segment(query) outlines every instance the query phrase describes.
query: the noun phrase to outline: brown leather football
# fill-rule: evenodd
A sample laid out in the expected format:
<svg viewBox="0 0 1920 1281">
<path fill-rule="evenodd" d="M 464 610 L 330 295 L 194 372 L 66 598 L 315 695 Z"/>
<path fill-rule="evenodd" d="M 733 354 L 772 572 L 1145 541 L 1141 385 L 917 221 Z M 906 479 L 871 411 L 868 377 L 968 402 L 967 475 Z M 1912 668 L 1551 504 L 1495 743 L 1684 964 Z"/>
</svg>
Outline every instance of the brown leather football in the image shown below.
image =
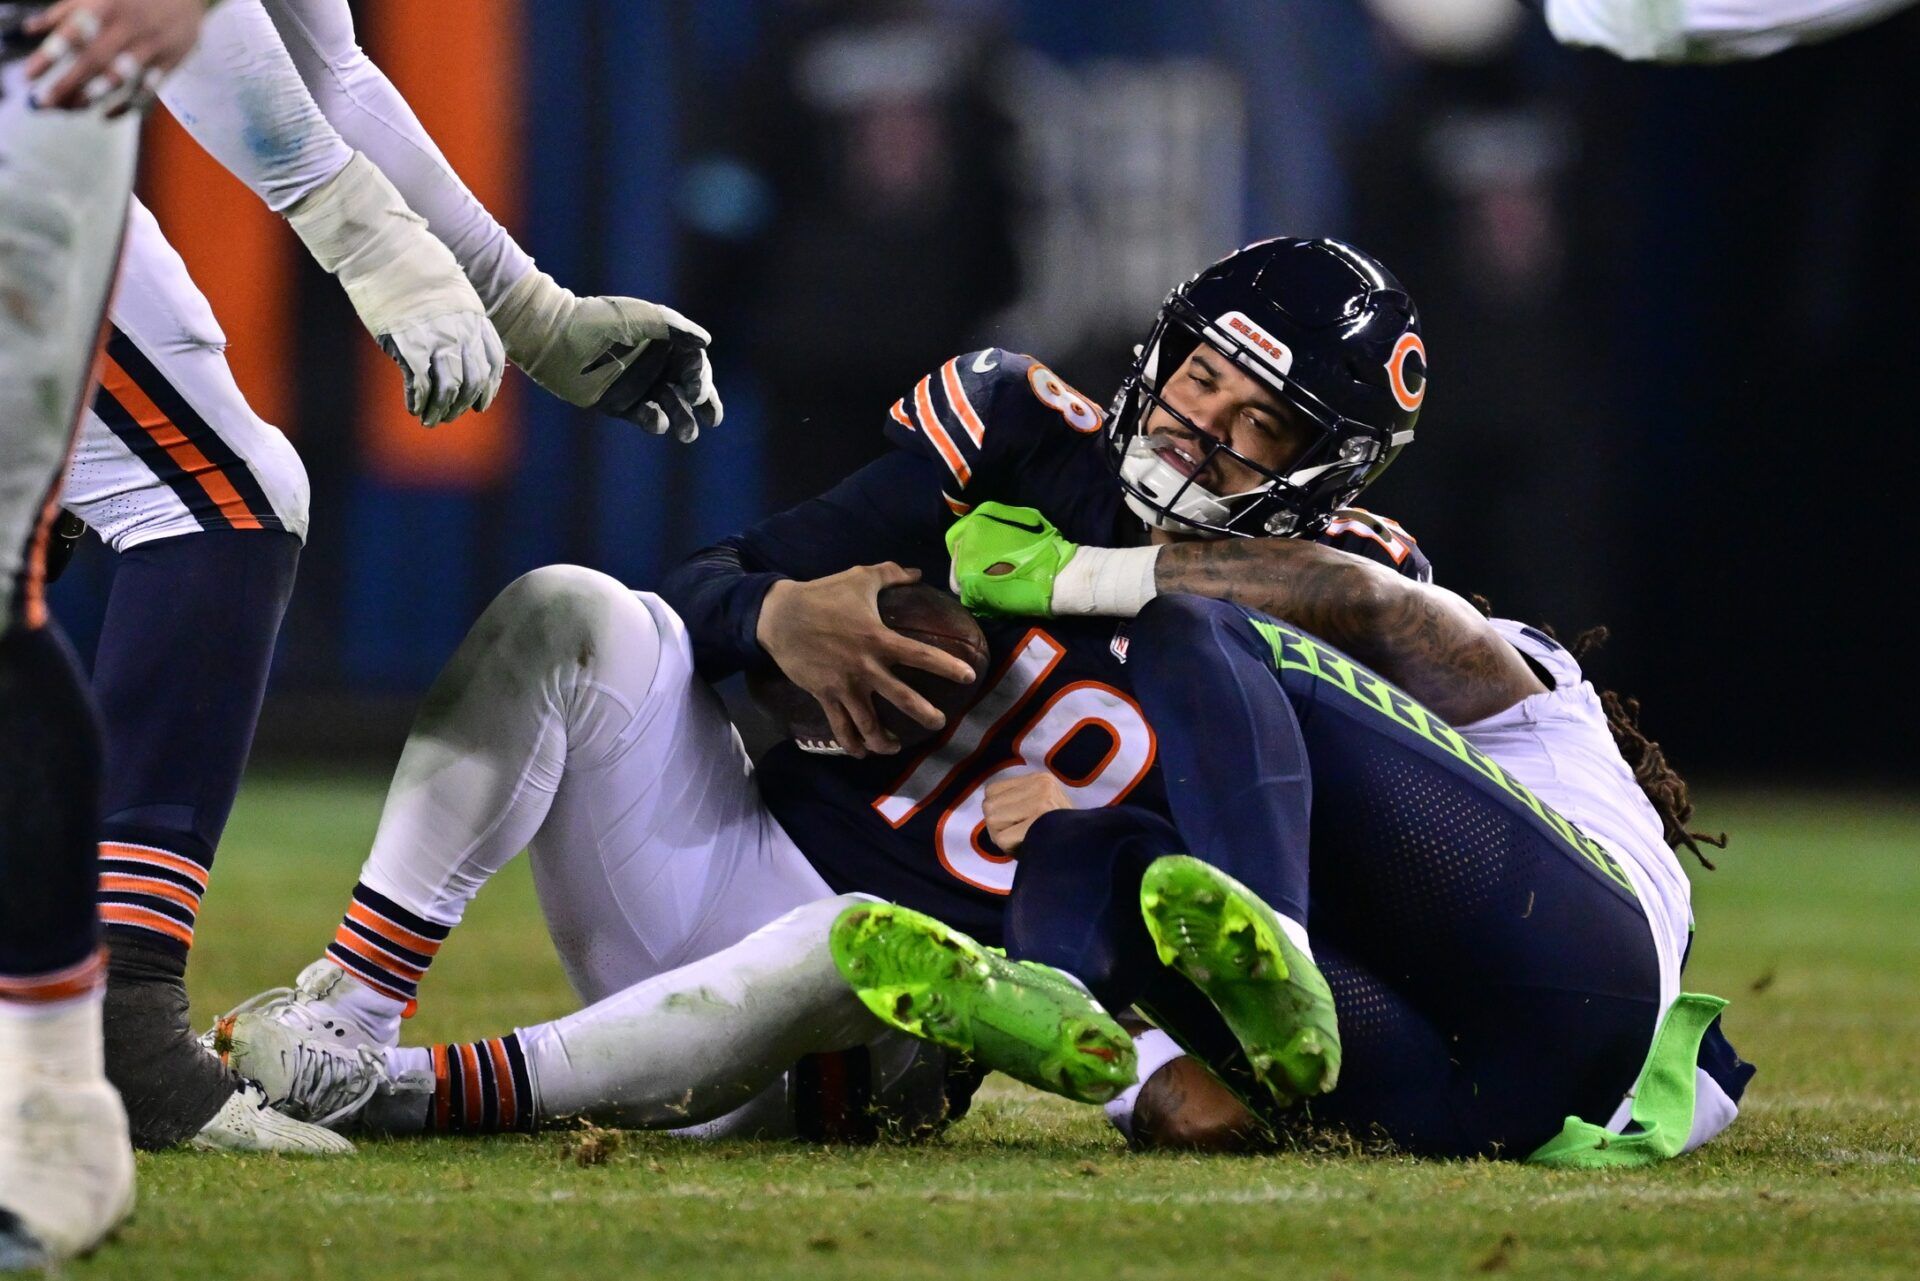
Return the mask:
<svg viewBox="0 0 1920 1281">
<path fill-rule="evenodd" d="M 899 678 L 947 716 L 949 725 L 974 702 L 987 675 L 988 645 L 979 624 L 952 594 L 925 584 L 914 583 L 884 588 L 877 597 L 881 619 L 890 629 L 959 657 L 974 669 L 974 679 L 964 685 L 914 667 L 898 665 L 893 669 Z M 827 753 L 840 752 L 820 703 L 772 666 L 749 671 L 746 685 L 751 696 L 803 749 Z M 942 731 L 928 730 L 882 699 L 875 699 L 881 722 L 906 749 L 922 744 Z"/>
</svg>

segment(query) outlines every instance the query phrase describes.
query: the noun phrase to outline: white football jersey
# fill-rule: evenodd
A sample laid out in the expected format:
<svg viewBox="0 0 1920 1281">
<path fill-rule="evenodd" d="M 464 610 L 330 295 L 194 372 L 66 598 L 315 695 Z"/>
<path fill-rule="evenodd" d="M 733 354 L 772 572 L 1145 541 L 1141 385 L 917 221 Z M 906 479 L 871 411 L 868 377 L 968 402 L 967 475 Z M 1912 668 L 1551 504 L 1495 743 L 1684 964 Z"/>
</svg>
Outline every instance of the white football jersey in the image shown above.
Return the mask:
<svg viewBox="0 0 1920 1281">
<path fill-rule="evenodd" d="M 1455 728 L 1470 744 L 1489 755 L 1544 803 L 1611 852 L 1633 885 L 1651 927 L 1660 962 L 1662 1010 L 1678 995 L 1680 972 L 1692 924 L 1690 884 L 1673 850 L 1664 842 L 1662 822 L 1614 743 L 1600 698 L 1570 653 L 1539 631 L 1510 620 L 1494 619 L 1493 624 L 1503 637 L 1547 672 L 1554 686 L 1488 718 Z"/>
<path fill-rule="evenodd" d="M 1557 39 L 1567 45 L 1602 48 L 1625 59 L 1670 62 L 1720 62 L 1765 57 L 1799 45 L 1831 39 L 1878 22 L 1913 4 L 1915 0 L 1668 0 L 1659 4 L 1642 0 L 1544 0 L 1547 24 Z"/>
</svg>

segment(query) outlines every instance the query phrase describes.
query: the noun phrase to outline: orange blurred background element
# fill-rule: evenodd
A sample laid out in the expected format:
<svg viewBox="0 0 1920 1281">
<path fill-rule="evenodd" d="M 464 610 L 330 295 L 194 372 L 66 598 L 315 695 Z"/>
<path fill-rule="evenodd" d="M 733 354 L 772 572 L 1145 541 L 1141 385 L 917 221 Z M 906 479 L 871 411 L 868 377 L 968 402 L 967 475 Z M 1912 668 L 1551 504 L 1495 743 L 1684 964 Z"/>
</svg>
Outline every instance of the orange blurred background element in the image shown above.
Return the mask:
<svg viewBox="0 0 1920 1281">
<path fill-rule="evenodd" d="M 515 225 L 520 177 L 520 0 L 463 0 L 460 21 L 447 22 L 444 0 L 386 0 L 365 8 L 362 43 L 415 110 L 425 128 L 481 202 L 506 226 Z M 480 489 L 499 480 L 515 460 L 523 379 L 511 373 L 492 409 L 427 432 L 406 412 L 402 383 L 392 362 L 369 342 L 360 363 L 362 427 L 370 472 L 392 483 Z"/>
<path fill-rule="evenodd" d="M 240 387 L 259 416 L 291 433 L 295 386 L 293 286 L 297 256 L 305 252 L 289 227 L 194 142 L 163 109 L 151 114 L 142 166 L 142 190 L 169 240 L 183 256 L 195 281 L 207 296 L 229 341 L 228 359 Z"/>
</svg>

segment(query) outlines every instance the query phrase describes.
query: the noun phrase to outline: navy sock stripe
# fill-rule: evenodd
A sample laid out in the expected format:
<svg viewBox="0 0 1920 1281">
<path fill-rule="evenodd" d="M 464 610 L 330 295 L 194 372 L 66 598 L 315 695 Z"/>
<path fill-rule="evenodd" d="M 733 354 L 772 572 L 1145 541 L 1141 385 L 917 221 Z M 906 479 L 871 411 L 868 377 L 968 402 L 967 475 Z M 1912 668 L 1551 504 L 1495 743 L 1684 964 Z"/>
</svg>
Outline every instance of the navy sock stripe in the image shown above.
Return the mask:
<svg viewBox="0 0 1920 1281">
<path fill-rule="evenodd" d="M 466 1110 L 466 1063 L 459 1044 L 449 1044 L 448 1049 L 451 1089 L 451 1131 L 457 1133 L 468 1131 L 469 1125 Z"/>
<path fill-rule="evenodd" d="M 101 824 L 101 842 L 103 846 L 118 845 L 132 848 L 129 857 L 136 857 L 143 852 L 156 852 L 189 861 L 210 872 L 215 861 L 215 852 L 199 834 L 187 831 L 120 822 L 111 819 Z"/>
<path fill-rule="evenodd" d="M 166 898 L 125 891 L 114 890 L 100 892 L 97 899 L 103 904 L 115 903 L 141 907 L 170 917 L 189 927 L 195 924 L 198 915 L 194 910 Z"/>
<path fill-rule="evenodd" d="M 479 1071 L 479 1089 L 482 1112 L 479 1122 L 482 1128 L 492 1131 L 499 1130 L 499 1091 L 495 1076 L 493 1059 L 485 1042 L 474 1044 Z"/>
<path fill-rule="evenodd" d="M 326 952 L 332 960 L 380 991 L 397 994 L 398 999 L 410 1001 L 417 997 L 417 983 L 405 979 L 375 965 L 365 958 L 335 942 L 328 945 Z"/>
<path fill-rule="evenodd" d="M 149 862 L 101 856 L 99 860 L 99 869 L 102 875 L 135 876 L 168 883 L 191 893 L 198 897 L 203 893 L 202 884 L 188 875 Z"/>
<path fill-rule="evenodd" d="M 343 918 L 342 927 L 369 944 L 392 956 L 398 961 L 422 970 L 429 968 L 433 958 L 403 946 L 350 918 Z"/>
<path fill-rule="evenodd" d="M 452 927 L 426 920 L 403 908 L 385 896 L 358 882 L 352 893 L 352 898 L 384 917 L 414 933 L 435 941 L 444 941 L 450 934 Z"/>
<path fill-rule="evenodd" d="M 515 1118 L 515 1129 L 528 1133 L 534 1133 L 538 1126 L 538 1108 L 532 1084 L 530 1071 L 517 1032 L 500 1039 L 509 1065 L 516 1103 Z"/>
</svg>

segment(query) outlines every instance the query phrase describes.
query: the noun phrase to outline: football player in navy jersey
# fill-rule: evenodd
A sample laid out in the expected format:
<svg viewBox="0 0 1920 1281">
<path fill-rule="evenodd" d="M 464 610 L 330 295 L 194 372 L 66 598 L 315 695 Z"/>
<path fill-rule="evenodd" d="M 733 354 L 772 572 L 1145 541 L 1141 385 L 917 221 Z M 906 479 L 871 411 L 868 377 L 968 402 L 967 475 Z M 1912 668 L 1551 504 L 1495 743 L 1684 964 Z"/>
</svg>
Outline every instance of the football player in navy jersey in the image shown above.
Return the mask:
<svg viewBox="0 0 1920 1281">
<path fill-rule="evenodd" d="M 482 883 L 522 849 L 528 849 L 575 988 L 594 1002 L 733 943 L 792 907 L 850 887 L 921 905 L 995 940 L 1013 865 L 984 835 L 985 792 L 1017 760 L 1050 761 L 1088 806 L 1128 799 L 1163 808 L 1149 731 L 1125 690 L 1126 629 L 1110 621 L 1064 619 L 1041 627 L 988 621 L 997 671 L 978 704 L 924 752 L 902 761 L 872 715 L 876 692 L 937 727 L 940 717 L 892 676 L 901 661 L 964 678 L 964 663 L 884 629 L 873 607 L 879 588 L 924 573 L 946 579 L 945 529 L 974 502 L 1040 502 L 1088 544 L 1144 540 L 1148 534 L 1112 471 L 1100 412 L 1036 360 L 994 349 L 950 360 L 900 400 L 887 428 L 899 448 L 828 493 L 690 560 L 659 596 L 633 593 L 601 575 L 565 566 L 536 571 L 507 588 L 482 617 L 429 694 L 400 762 L 375 844 L 327 955 L 251 1023 L 329 1032 L 339 1044 L 393 1045 L 433 957 Z M 771 657 L 827 706 L 849 760 L 778 749 L 756 782 L 731 726 L 694 668 L 712 677 Z M 1297 531 L 1375 558 L 1416 579 L 1429 575 L 1425 559 L 1397 525 L 1338 505 L 1378 472 L 1402 437 L 1313 490 L 1324 509 Z M 1231 503 L 1241 467 L 1279 464 L 1290 450 L 1291 409 L 1278 402 L 1244 405 L 1223 428 L 1247 433 L 1239 453 L 1201 466 Z M 1360 254 L 1325 242 L 1302 261 L 1333 264 L 1352 282 Z M 1304 242 L 1275 242 L 1229 259 L 1242 267 Z M 1313 483 L 1293 473 L 1255 485 Z M 1411 321 L 1404 293 L 1382 288 Z"/>
<path fill-rule="evenodd" d="M 333 945 L 296 985 L 228 1027 L 224 1042 L 306 1115 L 346 1115 L 382 1097 L 381 1124 L 409 1130 L 503 1128 L 574 1110 L 644 1125 L 713 1117 L 788 1056 L 854 1043 L 885 1022 L 921 1035 L 959 1009 L 1001 1031 L 1038 1006 L 1057 1011 L 1059 1039 L 1023 1078 L 1093 1099 L 1133 1073 L 1097 1009 L 1076 1011 L 1050 960 L 1113 1001 L 1144 1000 L 1214 1067 L 1287 1104 L 1331 1089 L 1346 1051 L 1347 1080 L 1321 1114 L 1427 1152 L 1533 1152 L 1569 1112 L 1593 1115 L 1623 1099 L 1676 992 L 1686 888 L 1662 836 L 1572 659 L 1542 635 L 1487 624 L 1455 597 L 1422 584 L 1425 563 L 1397 527 L 1342 509 L 1409 441 L 1426 385 L 1418 322 L 1405 293 L 1374 260 L 1335 242 L 1270 241 L 1235 254 L 1175 291 L 1116 402 L 1112 424 L 1037 362 L 994 349 L 947 363 L 894 407 L 894 452 L 828 493 L 695 558 L 654 598 L 573 568 L 536 571 L 494 602 L 430 695 L 401 762 L 376 844 Z M 420 978 L 477 887 L 524 845 L 574 986 L 596 1004 L 562 1021 L 467 1045 L 391 1049 Z M 886 632 L 874 607 L 881 586 L 950 570 L 982 609 L 996 666 L 979 699 L 950 725 L 897 682 L 892 664 L 957 668 L 948 655 Z M 692 668 L 711 676 L 768 659 L 824 704 L 848 760 L 775 748 L 752 785 L 738 741 Z M 877 694 L 942 732 L 907 760 L 872 714 Z M 928 938 L 972 959 L 943 985 L 889 969 Z M 1031 959 L 996 963 L 933 919 L 848 898 L 856 890 L 921 908 Z M 737 1017 L 682 1028 L 672 993 L 691 983 Z M 1730 1117 L 1724 1091 L 1695 1128 L 1664 1115 L 1648 1130 L 1674 1149 Z M 1432 713 L 1310 632 L 1328 632 L 1435 705 Z M 1555 794 L 1601 841 L 1540 800 L 1561 771 L 1579 778 Z M 1292 620 L 1287 624 L 1184 593 L 1252 600 Z M 1685 1024 L 1672 1040 L 1690 1069 L 1705 1025 Z M 833 960 L 871 1014 L 822 968 L 830 919 Z M 1479 749 L 1440 718 L 1455 717 L 1505 755 Z M 1328 547 L 1343 537 L 1397 573 Z M 1556 750 L 1527 748 L 1557 719 Z M 1350 865 L 1309 876 L 1328 852 Z"/>
<path fill-rule="evenodd" d="M 1482 616 L 1460 598 L 1298 538 L 1222 541 L 1193 536 L 1308 531 L 1327 519 L 1325 501 L 1392 459 L 1424 394 L 1424 351 L 1389 276 L 1331 246 L 1270 244 L 1229 259 L 1174 293 L 1119 397 L 1107 439 L 1129 502 L 1155 531 L 1148 546 L 1081 547 L 1034 508 L 983 502 L 946 532 L 956 585 L 967 605 L 1023 627 L 1090 615 L 1130 621 L 1127 680 L 1142 722 L 1153 729 L 1165 804 L 1081 805 L 1046 761 L 986 783 L 981 811 L 991 847 L 1020 857 L 1005 922 L 1009 954 L 1068 971 L 1114 1008 L 1138 1002 L 1253 1106 L 1288 1127 L 1304 1117 L 1424 1153 L 1508 1155 L 1572 1165 L 1640 1163 L 1678 1154 L 1726 1126 L 1749 1074 L 1717 1030 L 1718 1000 L 1678 992 L 1691 926 L 1689 890 L 1672 847 L 1691 845 L 1685 789 L 1622 712 L 1585 682 L 1573 657 L 1539 630 Z M 837 926 L 846 969 L 884 1022 L 920 1032 L 926 1010 L 989 992 L 970 971 L 945 980 L 896 959 L 901 937 L 945 931 L 880 907 Z M 1149 1085 L 1175 1062 L 1142 1038 Z M 1215 1125 L 1245 1130 L 1253 1118 L 1213 1107 Z M 1181 1085 L 1189 1098 L 1208 1091 L 1204 1075 Z"/>
<path fill-rule="evenodd" d="M 890 643 L 873 604 L 879 588 L 916 576 L 947 579 L 946 530 L 976 504 L 991 501 L 1040 509 L 1072 540 L 1107 547 L 1189 538 L 1293 533 L 1380 561 L 1417 582 L 1431 580 L 1431 564 L 1395 523 L 1345 507 L 1410 441 L 1426 383 L 1418 320 L 1409 297 L 1373 260 L 1340 242 L 1277 240 L 1242 249 L 1176 291 L 1141 358 L 1173 373 L 1162 381 L 1143 364 L 1115 404 L 1147 427 L 1121 440 L 1094 405 L 1034 358 L 992 348 L 948 361 L 893 406 L 886 430 L 897 449 L 827 493 L 696 556 L 668 578 L 661 593 L 687 623 L 699 671 L 711 680 L 769 660 L 820 701 L 850 762 L 779 744 L 759 764 L 765 803 L 835 889 L 880 893 L 996 943 L 1016 865 L 986 836 L 983 806 L 995 784 L 1043 767 L 1067 781 L 1076 805 L 1087 809 L 1125 801 L 1164 810 L 1164 784 L 1152 766 L 1153 733 L 1127 691 L 1128 624 L 1123 620 L 1067 617 L 1071 607 L 1041 627 L 1019 619 L 983 619 L 995 672 L 977 706 L 925 749 L 903 762 L 872 709 L 877 695 L 937 726 L 937 716 L 889 670 L 912 652 Z M 1278 352 L 1266 291 L 1281 291 L 1315 328 L 1353 327 L 1344 309 L 1358 297 L 1372 308 L 1376 427 L 1340 419 L 1308 397 L 1290 398 L 1241 374 L 1227 351 L 1259 341 Z M 1225 325 L 1203 343 L 1195 297 Z M 1302 360 L 1341 360 L 1302 346 Z"/>
</svg>

